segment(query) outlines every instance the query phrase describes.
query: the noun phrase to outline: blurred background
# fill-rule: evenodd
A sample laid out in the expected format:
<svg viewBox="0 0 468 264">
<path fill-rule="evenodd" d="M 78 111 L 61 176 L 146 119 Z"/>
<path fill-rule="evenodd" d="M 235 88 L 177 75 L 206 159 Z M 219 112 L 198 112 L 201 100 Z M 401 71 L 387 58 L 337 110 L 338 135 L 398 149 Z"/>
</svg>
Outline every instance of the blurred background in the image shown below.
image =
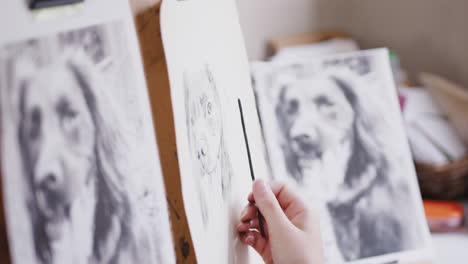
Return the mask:
<svg viewBox="0 0 468 264">
<path fill-rule="evenodd" d="M 329 30 L 340 30 L 346 32 L 358 41 L 361 48 L 389 47 L 398 53 L 405 68 L 414 80 L 416 73 L 423 71 L 434 72 L 461 84 L 468 85 L 468 54 L 465 50 L 468 43 L 468 35 L 466 29 L 468 22 L 468 17 L 465 13 L 468 9 L 468 1 L 462 0 L 415 0 L 411 1 L 399 0 L 384 1 L 362 0 L 258 0 L 237 0 L 241 26 L 243 30 L 248 54 L 251 60 L 265 59 L 268 54 L 266 43 L 269 39 L 299 33 Z"/>
<path fill-rule="evenodd" d="M 425 201 L 426 214 L 431 227 L 437 263 L 468 263 L 468 232 L 464 224 L 464 209 L 466 205 L 468 168 L 466 155 L 466 141 L 462 143 L 468 134 L 468 88 L 468 53 L 466 49 L 468 42 L 468 34 L 466 30 L 468 23 L 468 1 L 460 0 L 415 0 L 411 1 L 399 0 L 385 1 L 363 0 L 254 0 L 237 0 L 239 15 L 248 54 L 250 60 L 268 60 L 273 53 L 278 51 L 278 43 L 295 43 L 303 46 L 312 39 L 311 35 L 337 31 L 346 33 L 362 49 L 386 47 L 392 50 L 393 64 L 396 75 L 396 81 L 401 99 L 406 102 L 407 110 L 403 110 L 410 140 L 420 183 Z M 444 84 L 436 83 L 420 76 L 421 72 L 429 72 L 443 79 Z M 441 117 L 437 124 L 417 113 L 430 112 Z M 465 144 L 464 148 L 453 151 L 449 146 L 454 143 L 459 146 Z M 446 89 L 459 91 L 451 95 L 441 95 Z M 438 146 L 439 154 L 425 155 L 434 149 L 434 145 Z M 419 131 L 411 131 L 414 123 L 418 123 Z M 425 143 L 421 143 L 422 138 L 431 138 Z M 447 153 L 457 153 L 446 159 Z M 457 105 L 453 108 L 445 107 L 448 105 Z M 459 186 L 461 191 L 455 191 Z"/>
</svg>

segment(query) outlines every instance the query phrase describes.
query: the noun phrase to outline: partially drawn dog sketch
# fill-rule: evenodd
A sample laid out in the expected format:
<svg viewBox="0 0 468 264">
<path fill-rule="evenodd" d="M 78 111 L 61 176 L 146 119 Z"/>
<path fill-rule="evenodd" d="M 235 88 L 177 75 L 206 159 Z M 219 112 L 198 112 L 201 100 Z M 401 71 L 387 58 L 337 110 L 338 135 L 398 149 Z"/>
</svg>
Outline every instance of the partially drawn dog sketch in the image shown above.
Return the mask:
<svg viewBox="0 0 468 264">
<path fill-rule="evenodd" d="M 269 157 L 277 157 L 270 161 L 274 170 L 276 163 L 283 163 L 288 178 L 297 185 L 306 198 L 325 202 L 326 220 L 322 227 L 334 238 L 326 240 L 332 255 L 330 263 L 345 262 L 409 250 L 416 248 L 421 237 L 420 231 L 414 233 L 417 215 L 412 208 L 416 206 L 412 201 L 410 185 L 400 177 L 392 155 L 382 143 L 382 138 L 392 139 L 389 131 L 382 130 L 382 115 L 387 114 L 371 107 L 371 102 L 367 102 L 365 92 L 371 75 L 377 71 L 372 62 L 372 56 L 359 55 L 356 61 L 353 56 L 325 59 L 309 67 L 306 63 L 285 68 L 287 73 L 274 72 L 266 77 L 267 82 L 261 82 L 262 87 L 256 87 L 261 97 L 259 109 L 262 114 L 263 130 L 277 128 L 278 131 L 267 131 L 267 143 L 269 151 L 279 151 L 279 154 L 269 152 Z M 271 89 L 278 89 L 271 97 L 266 97 Z"/>
<path fill-rule="evenodd" d="M 201 212 L 204 225 L 207 226 L 210 220 L 210 212 L 209 203 L 210 199 L 229 199 L 229 194 L 232 174 L 231 162 L 226 149 L 225 140 L 225 134 L 223 126 L 223 111 L 220 99 L 218 88 L 209 66 L 206 66 L 196 72 L 184 72 L 185 99 L 186 121 L 188 130 L 188 134 L 190 153 L 194 170 L 194 176 L 198 185 Z"/>
<path fill-rule="evenodd" d="M 38 263 L 162 263 L 166 259 L 153 242 L 160 239 L 160 243 L 171 243 L 169 230 L 161 231 L 160 238 L 154 240 L 155 233 L 145 233 L 155 228 L 144 225 L 148 222 L 136 204 L 140 194 L 134 191 L 126 178 L 140 176 L 128 175 L 132 171 L 123 167 L 132 166 L 133 156 L 121 158 L 130 143 L 125 127 L 133 124 L 124 122 L 114 98 L 107 91 L 113 90 L 101 75 L 106 75 L 95 66 L 104 59 L 103 54 L 97 57 L 95 52 L 89 53 L 90 50 L 106 49 L 103 38 L 112 37 L 105 26 L 79 30 L 86 37 L 86 32 L 98 35 L 100 41 L 94 43 L 99 47 L 85 48 L 74 40 L 64 46 L 63 50 L 52 56 L 45 56 L 43 52 L 50 51 L 46 43 L 53 43 L 54 37 L 29 41 L 37 44 L 32 53 L 41 58 L 39 62 L 26 58 L 16 59 L 13 55 L 11 62 L 18 66 L 27 62 L 32 70 L 27 73 L 9 77 L 13 86 L 1 93 L 17 99 L 17 104 L 12 104 L 17 116 L 17 139 L 21 163 L 23 167 L 28 210 L 35 255 Z M 152 187 L 145 192 L 164 192 L 163 185 L 157 190 Z M 169 228 L 168 219 L 163 218 L 164 228 Z"/>
</svg>

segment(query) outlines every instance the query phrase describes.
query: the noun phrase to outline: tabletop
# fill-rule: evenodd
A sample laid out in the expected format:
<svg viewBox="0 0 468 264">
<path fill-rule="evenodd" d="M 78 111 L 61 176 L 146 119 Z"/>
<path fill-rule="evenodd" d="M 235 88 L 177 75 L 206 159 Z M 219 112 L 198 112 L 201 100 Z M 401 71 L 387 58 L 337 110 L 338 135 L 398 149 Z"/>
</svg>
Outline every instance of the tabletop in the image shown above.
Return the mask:
<svg viewBox="0 0 468 264">
<path fill-rule="evenodd" d="M 459 232 L 454 233 L 436 234 L 432 235 L 433 240 L 433 244 L 435 255 L 435 264 L 464 264 L 468 262 L 468 228 Z"/>
</svg>

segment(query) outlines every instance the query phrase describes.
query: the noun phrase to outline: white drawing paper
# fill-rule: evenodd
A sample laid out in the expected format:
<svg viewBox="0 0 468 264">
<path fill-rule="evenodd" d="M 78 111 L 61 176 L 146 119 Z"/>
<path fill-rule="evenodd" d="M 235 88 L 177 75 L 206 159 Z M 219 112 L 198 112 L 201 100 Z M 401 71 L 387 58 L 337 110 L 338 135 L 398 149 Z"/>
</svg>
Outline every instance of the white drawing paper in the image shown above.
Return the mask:
<svg viewBox="0 0 468 264">
<path fill-rule="evenodd" d="M 382 49 L 326 56 L 284 63 L 256 63 L 253 68 L 254 81 L 272 174 L 275 178 L 287 181 L 297 186 L 306 200 L 320 210 L 322 235 L 328 263 L 381 263 L 428 258 L 429 238 L 414 168 L 403 125 L 389 63 L 387 51 Z"/>
<path fill-rule="evenodd" d="M 148 97 L 133 21 L 127 0 L 86 1 L 83 9 L 77 15 L 33 22 L 25 1 L 8 0 L 4 2 L 0 14 L 0 71 L 2 179 L 10 249 L 13 263 L 175 263 L 167 206 Z"/>
<path fill-rule="evenodd" d="M 161 28 L 170 82 L 175 124 L 178 155 L 179 160 L 184 203 L 196 256 L 199 263 L 248 263 L 252 261 L 247 247 L 240 243 L 235 226 L 239 220 L 241 208 L 247 204 L 247 196 L 250 191 L 252 183 L 238 104 L 238 98 L 242 103 L 255 174 L 256 178 L 265 178 L 267 169 L 263 153 L 260 127 L 250 80 L 248 63 L 238 20 L 234 1 L 200 0 L 177 1 L 171 0 L 162 2 L 161 13 Z"/>
</svg>

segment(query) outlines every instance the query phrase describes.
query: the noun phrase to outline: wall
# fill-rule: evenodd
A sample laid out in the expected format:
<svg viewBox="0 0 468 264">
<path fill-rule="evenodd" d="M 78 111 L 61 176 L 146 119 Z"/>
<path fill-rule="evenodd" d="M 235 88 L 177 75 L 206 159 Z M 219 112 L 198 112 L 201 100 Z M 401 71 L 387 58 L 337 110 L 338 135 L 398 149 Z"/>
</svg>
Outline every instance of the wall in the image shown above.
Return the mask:
<svg viewBox="0 0 468 264">
<path fill-rule="evenodd" d="M 315 28 L 316 15 L 315 15 L 317 3 L 312 0 L 236 0 L 238 4 L 238 9 L 241 25 L 242 26 L 249 56 L 250 59 L 263 59 L 266 55 L 265 44 L 267 40 L 275 36 L 280 36 L 286 34 L 308 32 Z"/>
<path fill-rule="evenodd" d="M 160 0 L 129 0 L 130 5 L 134 14 L 137 14 L 142 12 L 154 5 L 160 2 Z"/>
<path fill-rule="evenodd" d="M 464 0 L 398 0 L 386 1 L 364 0 L 237 0 L 239 13 L 250 59 L 261 59 L 266 56 L 265 41 L 271 37 L 325 29 L 341 29 L 349 33 L 356 38 L 363 48 L 368 48 L 388 46 L 397 51 L 401 57 L 403 66 L 408 70 L 413 78 L 421 71 L 435 72 L 468 86 L 468 52 L 464 51 L 468 44 L 468 17 L 466 13 L 468 9 L 468 1 Z"/>
</svg>

